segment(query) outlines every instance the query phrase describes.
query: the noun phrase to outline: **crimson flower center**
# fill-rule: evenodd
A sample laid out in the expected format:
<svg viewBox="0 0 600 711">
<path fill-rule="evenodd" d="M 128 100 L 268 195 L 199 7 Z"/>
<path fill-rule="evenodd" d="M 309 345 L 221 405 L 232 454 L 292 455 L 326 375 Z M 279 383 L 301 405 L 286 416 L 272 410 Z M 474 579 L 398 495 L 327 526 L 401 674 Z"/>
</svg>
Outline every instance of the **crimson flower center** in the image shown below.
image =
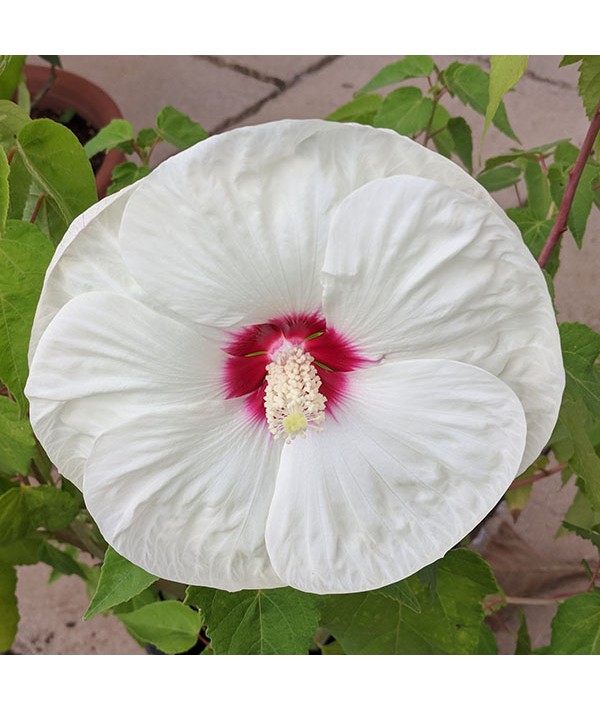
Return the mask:
<svg viewBox="0 0 600 711">
<path fill-rule="evenodd" d="M 333 416 L 348 393 L 350 372 L 371 363 L 348 338 L 327 324 L 322 315 L 314 313 L 285 315 L 260 324 L 242 328 L 231 333 L 224 350 L 227 355 L 224 366 L 223 378 L 224 392 L 227 399 L 242 398 L 247 414 L 253 421 L 267 425 L 275 438 L 283 437 L 289 442 L 309 429 L 321 429 L 326 417 Z"/>
</svg>

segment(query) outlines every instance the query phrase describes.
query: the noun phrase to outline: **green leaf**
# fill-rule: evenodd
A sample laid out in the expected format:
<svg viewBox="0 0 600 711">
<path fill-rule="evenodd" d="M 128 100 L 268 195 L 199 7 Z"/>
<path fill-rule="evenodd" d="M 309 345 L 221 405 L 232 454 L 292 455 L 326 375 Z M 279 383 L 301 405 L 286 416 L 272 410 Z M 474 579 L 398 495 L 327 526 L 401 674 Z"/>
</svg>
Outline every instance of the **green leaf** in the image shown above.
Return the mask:
<svg viewBox="0 0 600 711">
<path fill-rule="evenodd" d="M 137 166 L 135 163 L 126 161 L 120 164 L 113 169 L 111 176 L 112 181 L 107 191 L 107 194 L 112 194 L 117 192 L 123 188 L 136 182 L 152 172 L 147 166 Z"/>
<path fill-rule="evenodd" d="M 53 201 L 67 224 L 97 201 L 95 181 L 91 166 L 83 148 L 74 134 L 64 126 L 49 119 L 37 119 L 25 125 L 21 128 L 17 137 L 17 149 L 28 171 L 44 193 Z"/>
<path fill-rule="evenodd" d="M 143 591 L 159 578 L 143 570 L 126 559 L 109 546 L 102 566 L 97 589 L 84 616 L 84 620 L 89 619 L 97 614 L 129 600 Z"/>
<path fill-rule="evenodd" d="M 140 130 L 135 141 L 138 147 L 143 150 L 147 149 L 154 144 L 157 139 L 161 140 L 159 134 L 155 129 L 151 128 L 146 128 Z"/>
<path fill-rule="evenodd" d="M 456 153 L 469 172 L 472 172 L 473 167 L 472 162 L 472 154 L 473 150 L 472 135 L 471 129 L 465 119 L 461 117 L 454 117 L 449 120 L 447 126 L 454 143 Z"/>
<path fill-rule="evenodd" d="M 39 562 L 43 547 L 45 543 L 41 538 L 30 537 L 32 538 L 21 538 L 8 544 L 0 545 L 0 567 L 3 565 L 32 565 Z"/>
<path fill-rule="evenodd" d="M 5 397 L 0 397 L 0 473 L 12 476 L 16 474 L 28 474 L 30 462 L 35 452 L 35 440 L 28 420 L 20 418 L 19 409 L 17 403 Z"/>
<path fill-rule="evenodd" d="M 0 144 L 7 152 L 15 145 L 18 132 L 23 126 L 31 121 L 29 115 L 20 107 L 12 101 L 0 100 Z"/>
<path fill-rule="evenodd" d="M 431 56 L 421 55 L 412 55 L 388 65 L 382 69 L 366 84 L 356 94 L 363 94 L 387 86 L 401 82 L 409 78 L 424 77 L 432 73 L 435 65 Z"/>
<path fill-rule="evenodd" d="M 518 167 L 506 165 L 481 172 L 477 177 L 479 183 L 490 192 L 494 192 L 509 187 L 518 183 L 521 176 L 521 171 Z"/>
<path fill-rule="evenodd" d="M 577 244 L 581 248 L 588 220 L 594 199 L 593 187 L 596 183 L 599 177 L 598 169 L 588 163 L 584 168 L 572 203 L 568 218 L 568 227 Z M 566 186 L 571 165 L 555 158 L 555 162 L 549 167 L 548 172 L 552 197 L 557 206 L 561 203 Z M 557 148 L 557 155 L 561 155 Z"/>
<path fill-rule="evenodd" d="M 583 655 L 600 654 L 600 592 L 595 591 L 574 596 L 560 603 L 556 614 L 552 622 L 552 635 L 549 653 L 559 655 L 563 654 L 576 655 Z"/>
<path fill-rule="evenodd" d="M 356 98 L 339 108 L 328 116 L 327 120 L 343 122 L 353 122 L 368 125 L 372 125 L 376 115 L 382 106 L 383 101 L 383 97 L 378 94 L 365 94 Z"/>
<path fill-rule="evenodd" d="M 596 108 L 600 100 L 600 55 L 587 55 L 583 57 L 579 70 L 580 74 L 579 81 L 579 93 L 583 101 L 584 106 L 588 119 L 592 119 Z"/>
<path fill-rule="evenodd" d="M 167 142 L 179 149 L 183 150 L 207 138 L 208 134 L 201 125 L 194 121 L 189 117 L 173 107 L 168 105 L 163 108 L 156 117 L 156 126 L 161 137 Z"/>
<path fill-rule="evenodd" d="M 54 571 L 64 575 L 77 575 L 85 579 L 85 574 L 81 566 L 76 559 L 77 549 L 73 550 L 72 555 L 43 540 L 39 553 L 40 560 L 49 565 Z"/>
<path fill-rule="evenodd" d="M 465 64 L 458 62 L 452 62 L 443 73 L 443 79 L 452 95 L 456 96 L 466 105 L 470 106 L 480 114 L 485 115 L 489 101 L 489 75 L 476 64 Z M 501 102 L 492 120 L 493 124 L 506 135 L 518 141 L 509 123 L 503 102 Z"/>
<path fill-rule="evenodd" d="M 53 252 L 52 246 L 41 231 L 32 224 L 9 220 L 6 226 L 5 238 L 0 239 L 0 379 L 9 389 L 16 399 L 23 417 L 27 409 L 27 402 L 23 392 L 28 373 L 27 353 L 33 319 L 45 273 Z"/>
<path fill-rule="evenodd" d="M 434 593 L 420 581 L 417 574 L 408 580 L 412 591 L 419 601 L 421 612 L 417 613 L 401 602 L 377 591 L 355 594 L 325 596 L 322 612 L 322 625 L 330 631 L 348 654 L 475 654 L 482 643 L 489 648 L 489 639 L 485 638 L 482 601 L 487 595 L 498 592 L 498 587 L 488 566 L 478 554 L 465 549 L 452 550 L 436 565 L 436 583 Z"/>
<path fill-rule="evenodd" d="M 49 486 L 21 486 L 10 489 L 0 496 L 0 544 L 8 544 L 25 537 L 36 529 L 41 528 L 51 531 L 67 527 L 79 511 L 77 504 L 65 491 Z"/>
<path fill-rule="evenodd" d="M 89 159 L 98 153 L 107 151 L 118 147 L 122 144 L 132 141 L 134 137 L 134 129 L 130 122 L 123 119 L 112 119 L 108 125 L 104 127 L 91 139 L 84 146 L 85 155 Z"/>
<path fill-rule="evenodd" d="M 566 531 L 566 524 L 584 530 L 597 529 L 600 525 L 600 512 L 594 511 L 590 504 L 588 499 L 583 491 L 579 488 L 571 505 L 564 516 L 563 526 Z M 567 530 L 574 531 L 573 527 Z"/>
<path fill-rule="evenodd" d="M 0 653 L 8 651 L 12 644 L 16 635 L 19 619 L 16 592 L 16 570 L 12 567 L 0 564 Z"/>
<path fill-rule="evenodd" d="M 507 216 L 516 223 L 520 230 L 524 241 L 534 257 L 537 259 L 548 237 L 554 222 L 554 219 L 540 219 L 533 215 L 529 208 L 510 208 L 506 210 Z M 560 241 L 559 244 L 552 254 L 546 266 L 546 271 L 552 276 L 556 275 L 559 265 Z"/>
<path fill-rule="evenodd" d="M 280 588 L 269 590 L 248 590 L 232 593 L 200 587 L 189 587 L 186 602 L 197 606 L 203 611 L 211 644 L 217 654 L 307 654 L 319 621 L 316 596 L 288 588 Z"/>
<path fill-rule="evenodd" d="M 519 159 L 524 158 L 528 160 L 536 160 L 545 159 L 552 155 L 554 149 L 560 144 L 564 143 L 564 140 L 559 140 L 536 147 L 525 150 L 519 150 L 513 149 L 508 153 L 492 157 L 486 160 L 484 169 L 487 170 L 508 163 L 512 163 Z"/>
<path fill-rule="evenodd" d="M 548 216 L 549 209 L 552 201 L 548 180 L 539 162 L 529 160 L 526 164 L 524 175 L 528 193 L 528 207 L 532 215 L 539 220 L 545 220 Z"/>
<path fill-rule="evenodd" d="M 436 104 L 429 129 L 429 134 L 438 152 L 446 157 L 450 158 L 452 153 L 456 152 L 454 141 L 448 128 L 448 124 L 450 120 L 450 116 L 447 110 L 441 104 Z"/>
<path fill-rule="evenodd" d="M 563 427 L 568 436 L 572 449 L 568 457 L 570 467 L 585 484 L 585 492 L 594 510 L 600 511 L 600 459 L 597 454 L 586 430 L 587 410 L 581 400 L 574 400 L 565 394 L 559 415 L 558 424 Z"/>
<path fill-rule="evenodd" d="M 403 135 L 412 135 L 426 128 L 432 116 L 434 105 L 432 100 L 423 96 L 421 90 L 415 87 L 404 87 L 394 91 L 387 95 L 375 119 L 374 125 L 378 127 L 390 128 Z"/>
<path fill-rule="evenodd" d="M 485 114 L 484 137 L 499 108 L 504 95 L 518 83 L 527 68 L 528 58 L 526 55 L 492 55 L 490 62 L 489 89 L 489 98 Z"/>
<path fill-rule="evenodd" d="M 496 639 L 492 631 L 487 625 L 483 624 L 481 628 L 479 643 L 476 652 L 477 655 L 498 655 L 498 647 Z"/>
<path fill-rule="evenodd" d="M 116 615 L 135 636 L 145 642 L 153 645 L 167 654 L 178 654 L 184 652 L 196 644 L 202 621 L 202 615 L 177 600 L 167 600 L 152 603 L 131 612 Z"/>
<path fill-rule="evenodd" d="M 8 178 L 10 170 L 6 155 L 4 149 L 0 145 L 0 238 L 3 235 L 8 212 L 9 198 L 9 185 Z"/>
<path fill-rule="evenodd" d="M 583 59 L 583 55 L 565 55 L 559 64 L 559 67 L 567 66 L 578 62 Z"/>
<path fill-rule="evenodd" d="M 583 324 L 575 322 L 573 323 L 563 323 L 559 325 L 564 364 L 566 375 L 566 390 L 573 399 L 581 399 L 591 413 L 600 419 L 600 375 L 595 366 L 600 356 L 600 334 Z"/>
<path fill-rule="evenodd" d="M 596 546 L 600 552 L 600 531 L 595 531 L 597 530 L 583 528 L 573 524 L 564 521 L 562 525 L 567 530 L 574 533 L 580 537 L 591 542 L 595 546 Z"/>
<path fill-rule="evenodd" d="M 402 604 L 417 613 L 421 613 L 421 606 L 419 600 L 413 591 L 409 582 L 407 579 L 405 579 L 384 587 L 377 590 L 378 593 L 402 603 Z"/>
<path fill-rule="evenodd" d="M 515 655 L 529 655 L 531 652 L 531 642 L 528 630 L 526 618 L 521 608 L 518 609 L 520 623 L 517 635 L 517 639 L 515 651 Z"/>
<path fill-rule="evenodd" d="M 26 57 L 26 55 L 1 55 L 6 60 L 2 62 L 2 70 L 0 73 L 0 99 L 6 100 L 10 100 L 17 89 Z"/>
</svg>

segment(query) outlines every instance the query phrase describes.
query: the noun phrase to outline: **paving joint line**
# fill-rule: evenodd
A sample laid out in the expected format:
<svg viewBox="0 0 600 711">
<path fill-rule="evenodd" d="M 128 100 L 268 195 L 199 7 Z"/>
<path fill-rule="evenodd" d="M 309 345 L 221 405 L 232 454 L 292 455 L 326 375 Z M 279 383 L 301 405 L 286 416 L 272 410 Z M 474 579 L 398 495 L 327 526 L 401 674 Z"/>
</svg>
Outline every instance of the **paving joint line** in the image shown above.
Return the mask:
<svg viewBox="0 0 600 711">
<path fill-rule="evenodd" d="M 227 68 L 263 82 L 275 85 L 274 91 L 243 110 L 236 115 L 228 117 L 213 129 L 212 134 L 217 134 L 225 130 L 256 113 L 267 103 L 283 94 L 298 83 L 306 76 L 317 72 L 340 58 L 343 55 L 330 55 L 323 57 L 286 81 L 280 79 L 236 63 L 229 62 L 217 56 L 209 55 L 197 55 L 198 58 L 208 61 L 222 68 Z"/>
</svg>

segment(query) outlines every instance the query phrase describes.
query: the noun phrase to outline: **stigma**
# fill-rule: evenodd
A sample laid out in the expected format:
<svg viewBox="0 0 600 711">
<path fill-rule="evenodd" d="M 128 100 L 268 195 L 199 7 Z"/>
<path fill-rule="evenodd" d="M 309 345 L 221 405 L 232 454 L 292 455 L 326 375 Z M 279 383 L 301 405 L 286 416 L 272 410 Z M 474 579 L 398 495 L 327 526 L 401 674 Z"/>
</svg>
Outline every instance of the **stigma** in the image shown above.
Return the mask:
<svg viewBox="0 0 600 711">
<path fill-rule="evenodd" d="M 286 442 L 290 443 L 298 436 L 304 437 L 307 429 L 321 430 L 319 426 L 324 420 L 326 398 L 320 392 L 321 380 L 313 363 L 313 356 L 298 346 L 279 350 L 265 369 L 267 385 L 264 398 L 265 413 L 269 429 L 275 440 L 284 437 Z"/>
</svg>

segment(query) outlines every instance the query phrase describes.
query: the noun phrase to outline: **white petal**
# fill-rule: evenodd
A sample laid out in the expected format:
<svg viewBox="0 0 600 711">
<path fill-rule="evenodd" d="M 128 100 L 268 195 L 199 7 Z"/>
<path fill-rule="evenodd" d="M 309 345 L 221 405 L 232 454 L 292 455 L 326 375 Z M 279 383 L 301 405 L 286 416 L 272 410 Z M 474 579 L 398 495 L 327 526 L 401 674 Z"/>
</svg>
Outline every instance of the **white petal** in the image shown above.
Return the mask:
<svg viewBox="0 0 600 711">
<path fill-rule="evenodd" d="M 289 585 L 314 593 L 356 592 L 380 587 L 401 579 L 441 557 L 475 527 L 495 505 L 515 475 L 522 455 L 526 429 L 522 408 L 515 394 L 497 378 L 475 367 L 450 361 L 425 360 L 390 363 L 352 373 L 351 388 L 342 410 L 324 421 L 322 433 L 309 433 L 305 440 L 297 439 L 284 449 L 266 533 L 267 549 L 276 573 Z"/>
<path fill-rule="evenodd" d="M 200 402 L 221 395 L 223 355 L 218 343 L 210 342 L 195 331 L 151 310 L 131 298 L 116 294 L 95 292 L 74 297 L 54 318 L 44 332 L 34 356 L 26 389 L 34 431 L 60 472 L 80 487 L 84 462 L 95 439 L 105 431 L 144 412 L 153 412 L 165 405 L 181 402 Z"/>
<path fill-rule="evenodd" d="M 121 259 L 118 247 L 118 232 L 124 207 L 135 186 L 128 186 L 115 195 L 108 196 L 91 207 L 74 220 L 58 246 L 47 271 L 34 322 L 29 347 L 29 361 L 31 362 L 41 336 L 47 326 L 64 304 L 77 295 L 92 291 L 112 291 L 137 295 L 144 293 L 128 272 Z"/>
<path fill-rule="evenodd" d="M 543 275 L 522 240 L 514 241 L 504 223 L 480 202 L 435 182 L 416 177 L 394 177 L 375 181 L 355 192 L 340 206 L 332 226 L 326 254 L 324 311 L 327 321 L 372 355 L 383 355 L 389 358 L 446 358 L 476 365 L 499 377 L 513 389 L 521 401 L 527 417 L 528 439 L 521 470 L 534 460 L 548 440 L 556 421 L 565 382 L 560 343 L 554 312 Z"/>
<path fill-rule="evenodd" d="M 167 161 L 147 177 L 128 202 L 121 225 L 121 248 L 125 261 L 140 284 L 167 307 L 198 323 L 227 327 L 237 324 L 261 323 L 284 313 L 311 312 L 321 307 L 320 271 L 332 212 L 342 199 L 363 184 L 383 176 L 404 173 L 433 176 L 477 196 L 494 210 L 501 211 L 478 184 L 456 165 L 393 132 L 369 127 L 314 121 L 282 121 L 260 126 L 238 129 L 209 139 Z"/>
<path fill-rule="evenodd" d="M 221 401 L 205 406 L 178 407 L 146 414 L 102 435 L 94 445 L 86 467 L 84 489 L 86 504 L 108 542 L 121 554 L 144 569 L 169 580 L 230 590 L 279 587 L 283 585 L 271 568 L 264 544 L 265 523 L 274 487 L 281 450 L 266 428 L 249 421 L 236 401 Z"/>
</svg>

